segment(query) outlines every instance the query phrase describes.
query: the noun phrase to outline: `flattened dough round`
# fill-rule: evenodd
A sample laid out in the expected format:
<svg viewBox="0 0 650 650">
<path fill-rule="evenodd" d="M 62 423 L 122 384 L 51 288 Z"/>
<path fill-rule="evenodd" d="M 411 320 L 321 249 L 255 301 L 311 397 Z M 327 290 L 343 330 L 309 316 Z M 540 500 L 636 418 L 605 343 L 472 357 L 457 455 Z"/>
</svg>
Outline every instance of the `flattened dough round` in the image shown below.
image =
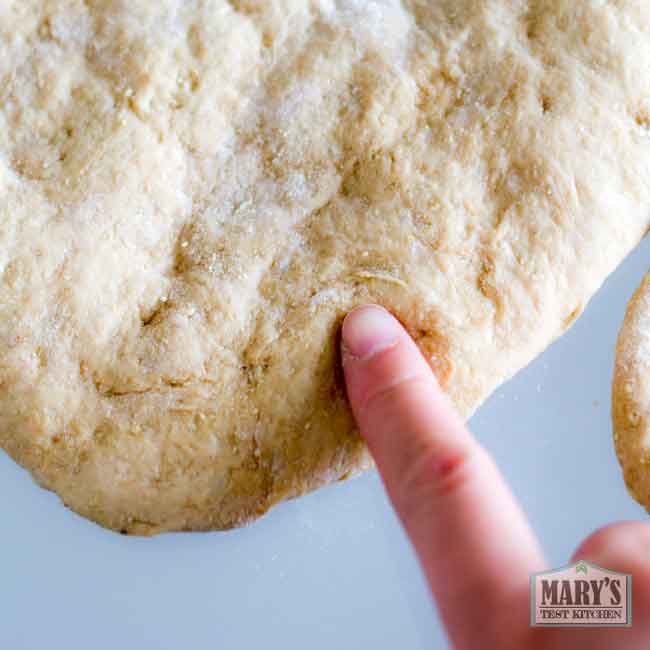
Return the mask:
<svg viewBox="0 0 650 650">
<path fill-rule="evenodd" d="M 623 471 L 626 484 L 632 496 L 650 512 L 650 274 L 649 272 L 631 299 L 628 306 L 624 322 L 618 337 L 612 395 L 612 413 L 616 451 Z"/>
<path fill-rule="evenodd" d="M 71 508 L 107 527 L 145 535 L 167 530 L 225 528 L 246 523 L 280 501 L 357 472 L 369 463 L 352 421 L 337 368 L 337 335 L 343 315 L 358 303 L 381 302 L 406 324 L 460 411 L 467 417 L 487 395 L 570 326 L 597 288 L 647 231 L 650 211 L 650 2 L 576 2 L 572 0 L 7 0 L 0 6 L 0 445 Z"/>
</svg>

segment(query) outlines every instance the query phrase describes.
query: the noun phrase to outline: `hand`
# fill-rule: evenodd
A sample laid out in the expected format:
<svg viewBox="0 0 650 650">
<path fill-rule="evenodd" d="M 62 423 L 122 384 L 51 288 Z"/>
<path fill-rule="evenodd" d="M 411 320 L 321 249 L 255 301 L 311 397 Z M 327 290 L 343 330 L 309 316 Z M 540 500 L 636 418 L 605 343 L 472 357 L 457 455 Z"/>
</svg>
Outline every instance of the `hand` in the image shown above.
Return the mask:
<svg viewBox="0 0 650 650">
<path fill-rule="evenodd" d="M 344 321 L 342 355 L 348 394 L 359 429 L 367 442 L 391 500 L 416 551 L 455 649 L 587 648 L 591 650 L 650 647 L 650 526 L 639 522 L 618 523 L 599 530 L 580 545 L 574 556 L 633 576 L 633 627 L 629 629 L 551 629 L 530 627 L 529 575 L 547 568 L 542 551 L 523 514 L 491 458 L 467 430 L 439 386 L 429 366 L 410 337 L 395 318 L 379 306 L 365 306 L 352 311 Z"/>
</svg>

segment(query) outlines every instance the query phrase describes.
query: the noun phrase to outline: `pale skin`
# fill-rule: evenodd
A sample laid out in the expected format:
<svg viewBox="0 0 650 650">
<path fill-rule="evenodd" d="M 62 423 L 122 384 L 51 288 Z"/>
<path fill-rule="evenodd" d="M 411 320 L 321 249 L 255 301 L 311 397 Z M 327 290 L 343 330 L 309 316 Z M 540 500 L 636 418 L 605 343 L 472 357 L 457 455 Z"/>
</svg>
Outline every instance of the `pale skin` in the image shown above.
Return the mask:
<svg viewBox="0 0 650 650">
<path fill-rule="evenodd" d="M 452 643 L 457 650 L 492 648 L 507 650 L 531 649 L 612 650 L 650 647 L 650 525 L 642 522 L 619 522 L 598 530 L 579 545 L 572 559 L 584 559 L 607 568 L 633 575 L 633 625 L 631 629 L 530 629 L 529 574 L 549 568 L 541 548 L 524 515 L 492 459 L 469 432 L 440 387 L 426 360 L 398 321 L 381 307 L 370 305 L 352 311 L 343 323 L 342 353 L 348 396 L 361 432 L 367 442 L 391 500 L 416 551 Z"/>
</svg>

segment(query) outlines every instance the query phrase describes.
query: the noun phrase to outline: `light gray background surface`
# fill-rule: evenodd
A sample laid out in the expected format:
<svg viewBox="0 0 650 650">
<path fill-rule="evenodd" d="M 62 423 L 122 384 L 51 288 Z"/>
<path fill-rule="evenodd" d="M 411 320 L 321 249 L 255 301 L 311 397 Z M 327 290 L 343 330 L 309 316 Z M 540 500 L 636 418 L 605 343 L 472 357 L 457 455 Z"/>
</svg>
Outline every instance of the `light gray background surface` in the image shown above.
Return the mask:
<svg viewBox="0 0 650 650">
<path fill-rule="evenodd" d="M 118 536 L 91 524 L 62 507 L 55 496 L 36 487 L 26 473 L 0 453 L 0 648 L 15 650 L 173 650 L 255 648 L 327 650 L 445 648 L 446 642 L 413 555 L 390 509 L 375 472 L 281 506 L 249 528 L 227 533 L 167 535 L 149 540 Z M 494 456 L 531 519 L 554 566 L 563 565 L 579 541 L 597 527 L 617 519 L 647 517 L 625 491 L 611 442 L 610 387 L 615 341 L 626 303 L 650 263 L 650 241 L 645 241 L 606 284 L 571 331 L 491 398 L 471 421 L 471 427 Z"/>
</svg>

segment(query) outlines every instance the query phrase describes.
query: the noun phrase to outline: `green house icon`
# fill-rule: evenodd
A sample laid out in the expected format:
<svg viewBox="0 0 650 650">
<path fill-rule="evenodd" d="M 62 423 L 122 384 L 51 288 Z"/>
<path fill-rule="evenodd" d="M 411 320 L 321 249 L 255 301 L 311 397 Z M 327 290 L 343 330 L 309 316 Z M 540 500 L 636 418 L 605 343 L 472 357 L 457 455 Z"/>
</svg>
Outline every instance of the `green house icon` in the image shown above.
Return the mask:
<svg viewBox="0 0 650 650">
<path fill-rule="evenodd" d="M 588 572 L 588 565 L 583 561 L 581 561 L 576 564 L 575 569 L 576 573 L 583 573 L 586 575 Z"/>
</svg>

